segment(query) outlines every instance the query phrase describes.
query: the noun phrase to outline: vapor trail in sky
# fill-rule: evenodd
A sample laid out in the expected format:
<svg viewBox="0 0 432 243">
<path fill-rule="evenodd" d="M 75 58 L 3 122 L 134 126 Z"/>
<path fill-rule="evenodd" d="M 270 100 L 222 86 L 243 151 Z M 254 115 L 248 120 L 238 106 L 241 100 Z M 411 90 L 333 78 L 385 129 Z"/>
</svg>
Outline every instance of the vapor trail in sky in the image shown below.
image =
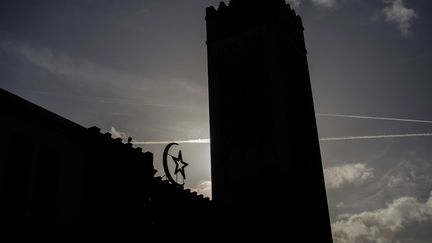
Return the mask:
<svg viewBox="0 0 432 243">
<path fill-rule="evenodd" d="M 319 138 L 320 141 L 338 141 L 349 140 L 372 139 L 397 138 L 412 137 L 432 137 L 432 133 L 415 133 L 411 134 L 398 134 L 378 135 L 356 136 L 333 137 Z M 432 121 L 426 120 L 413 119 L 397 118 L 383 117 L 365 116 L 355 115 L 335 114 L 321 113 L 317 113 L 316 116 L 323 117 L 337 117 L 342 118 L 365 119 L 374 120 L 397 121 L 402 122 L 423 123 L 432 124 Z M 139 145 L 148 145 L 167 144 L 172 142 L 182 144 L 209 144 L 211 139 L 192 139 L 190 140 L 164 141 L 159 141 L 137 142 L 132 142 L 132 144 Z"/>
<path fill-rule="evenodd" d="M 432 137 L 432 133 L 414 133 L 412 134 L 396 134 L 378 135 L 356 136 L 333 137 L 331 137 L 319 138 L 320 141 L 337 141 L 350 140 L 373 139 L 398 138 L 411 137 Z M 210 143 L 210 139 L 195 139 L 193 140 L 189 140 L 167 141 L 159 141 L 137 142 L 132 142 L 132 144 L 139 145 L 148 145 L 167 144 L 175 142 L 173 143 L 186 144 L 208 144 Z"/>
<path fill-rule="evenodd" d="M 417 133 L 415 134 L 400 134 L 380 135 L 360 136 L 353 136 L 339 137 L 335 137 L 321 138 L 318 140 L 323 141 L 334 141 L 351 140 L 370 139 L 375 139 L 394 138 L 414 137 L 428 137 L 432 136 L 432 133 Z"/>
<path fill-rule="evenodd" d="M 432 121 L 428 120 L 409 119 L 401 118 L 380 117 L 368 116 L 351 115 L 337 114 L 333 114 L 319 113 L 315 115 L 321 117 L 333 117 L 346 118 L 363 119 L 376 120 L 395 121 L 406 122 L 421 123 L 425 123 L 432 124 Z"/>
<path fill-rule="evenodd" d="M 186 140 L 168 141 L 156 141 L 138 142 L 132 142 L 132 144 L 139 145 L 148 145 L 167 144 L 171 143 L 188 144 L 208 144 L 210 143 L 210 139 L 193 139 L 191 140 Z"/>
</svg>

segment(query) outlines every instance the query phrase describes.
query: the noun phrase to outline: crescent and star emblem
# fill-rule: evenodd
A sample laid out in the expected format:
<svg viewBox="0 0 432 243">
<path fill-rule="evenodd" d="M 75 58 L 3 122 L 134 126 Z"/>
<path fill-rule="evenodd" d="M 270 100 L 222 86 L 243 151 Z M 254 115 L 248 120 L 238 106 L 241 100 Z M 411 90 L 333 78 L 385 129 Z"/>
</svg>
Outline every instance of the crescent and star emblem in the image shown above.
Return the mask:
<svg viewBox="0 0 432 243">
<path fill-rule="evenodd" d="M 165 173 L 166 176 L 171 183 L 183 186 L 184 185 L 184 181 L 186 178 L 185 171 L 185 167 L 189 166 L 188 165 L 185 161 L 184 162 L 182 156 L 182 152 L 183 151 L 179 150 L 177 157 L 174 156 L 170 154 L 169 153 L 170 148 L 175 145 L 177 146 L 180 144 L 174 143 L 170 143 L 165 147 L 163 155 L 163 165 Z M 168 156 L 170 156 L 174 162 L 175 163 L 175 167 L 174 174 L 176 178 L 176 181 L 173 177 L 170 172 L 168 164 Z M 183 178 L 183 183 L 181 184 L 177 182 L 177 178 L 179 173 Z"/>
</svg>

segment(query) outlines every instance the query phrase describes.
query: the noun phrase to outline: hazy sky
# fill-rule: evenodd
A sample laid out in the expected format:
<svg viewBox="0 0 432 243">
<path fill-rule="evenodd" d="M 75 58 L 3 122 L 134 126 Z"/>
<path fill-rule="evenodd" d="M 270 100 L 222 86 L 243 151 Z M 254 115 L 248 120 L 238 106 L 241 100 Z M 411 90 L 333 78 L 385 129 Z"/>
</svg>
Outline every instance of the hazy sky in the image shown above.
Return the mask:
<svg viewBox="0 0 432 243">
<path fill-rule="evenodd" d="M 303 20 L 315 106 L 320 137 L 342 139 L 320 141 L 335 242 L 432 242 L 432 137 L 427 133 L 432 133 L 432 72 L 431 64 L 432 52 L 432 0 L 290 0 Z M 18 95 L 86 127 L 99 126 L 102 130 L 133 137 L 136 142 L 209 139 L 205 26 L 205 8 L 220 2 L 211 0 L 72 0 L 1 0 L 0 5 L 0 87 Z M 208 191 L 210 175 L 209 162 L 209 144 L 182 144 L 183 158 L 189 165 L 186 169 L 188 186 Z M 155 165 L 160 169 L 163 144 L 140 145 L 155 154 Z M 405 120 L 371 119 L 375 117 L 409 119 Z M 422 136 L 403 136 L 407 134 L 422 134 Z M 344 115 L 365 116 L 363 119 Z M 351 139 L 359 136 L 368 136 L 361 139 Z"/>
</svg>

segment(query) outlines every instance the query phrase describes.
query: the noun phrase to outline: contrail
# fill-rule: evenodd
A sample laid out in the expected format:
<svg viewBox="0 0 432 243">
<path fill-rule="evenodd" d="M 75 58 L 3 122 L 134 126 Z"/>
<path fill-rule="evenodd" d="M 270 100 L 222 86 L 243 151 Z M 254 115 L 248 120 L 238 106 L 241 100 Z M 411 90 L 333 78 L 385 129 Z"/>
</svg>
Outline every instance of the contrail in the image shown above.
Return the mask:
<svg viewBox="0 0 432 243">
<path fill-rule="evenodd" d="M 325 117 L 336 117 L 345 118 L 364 119 L 377 120 L 396 121 L 404 122 L 423 123 L 432 124 L 432 121 L 428 120 L 409 119 L 401 118 L 381 117 L 365 116 L 353 115 L 335 114 L 317 113 L 316 116 Z"/>
<path fill-rule="evenodd" d="M 336 141 L 351 140 L 370 139 L 376 139 L 395 138 L 414 137 L 428 137 L 432 136 L 432 133 L 418 133 L 414 134 L 399 134 L 381 135 L 361 136 L 353 136 L 339 137 L 335 137 L 319 138 L 320 141 Z"/>
<path fill-rule="evenodd" d="M 399 138 L 410 137 L 427 137 L 432 136 L 432 133 L 415 133 L 413 134 L 399 134 L 379 135 L 357 136 L 333 137 L 319 138 L 320 141 L 338 141 L 349 140 L 372 139 Z M 327 117 L 351 118 L 358 119 L 382 120 L 389 121 L 395 121 L 406 122 L 421 123 L 432 124 L 432 121 L 428 120 L 411 119 L 399 118 L 383 117 L 365 116 L 355 115 L 335 114 L 321 113 L 317 113 L 316 116 Z M 132 144 L 141 145 L 148 145 L 167 144 L 172 142 L 182 144 L 209 144 L 211 139 L 193 139 L 191 140 L 165 141 L 158 141 L 136 142 L 132 142 Z"/>
<path fill-rule="evenodd" d="M 157 141 L 135 142 L 131 142 L 132 144 L 139 145 L 148 145 L 167 144 L 171 143 L 188 144 L 208 144 L 210 143 L 210 139 L 193 139 L 191 140 L 186 140 L 168 141 Z"/>
<path fill-rule="evenodd" d="M 395 134 L 379 135 L 357 136 L 332 137 L 319 138 L 319 141 L 338 141 L 351 140 L 374 139 L 399 138 L 412 137 L 432 137 L 432 133 L 415 133 L 411 134 Z M 158 141 L 136 142 L 132 142 L 132 144 L 139 145 L 153 145 L 174 143 L 185 144 L 210 144 L 210 139 L 194 139 L 193 140 L 189 140 L 167 141 Z"/>
</svg>

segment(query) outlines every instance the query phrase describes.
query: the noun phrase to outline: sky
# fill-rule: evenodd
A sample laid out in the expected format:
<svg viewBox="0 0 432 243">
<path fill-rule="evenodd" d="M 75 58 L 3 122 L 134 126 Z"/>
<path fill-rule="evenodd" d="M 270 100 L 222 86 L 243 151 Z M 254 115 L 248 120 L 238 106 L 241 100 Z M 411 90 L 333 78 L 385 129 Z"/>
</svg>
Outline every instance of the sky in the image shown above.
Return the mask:
<svg viewBox="0 0 432 243">
<path fill-rule="evenodd" d="M 310 71 L 333 234 L 335 242 L 423 243 L 432 241 L 432 109 L 431 89 L 432 75 L 431 63 L 432 53 L 432 0 L 289 0 L 297 13 L 302 17 Z M 190 164 L 186 168 L 186 186 L 209 196 L 210 188 L 209 122 L 205 33 L 205 8 L 211 5 L 217 6 L 220 1 L 208 0 L 94 0 L 90 1 L 80 0 L 1 0 L 0 5 L 0 87 L 86 127 L 97 126 L 117 137 L 132 137 L 135 144 L 155 154 L 155 166 L 163 177 L 161 154 L 167 142 L 182 141 L 175 149 L 182 149 L 184 161 Z"/>
</svg>

